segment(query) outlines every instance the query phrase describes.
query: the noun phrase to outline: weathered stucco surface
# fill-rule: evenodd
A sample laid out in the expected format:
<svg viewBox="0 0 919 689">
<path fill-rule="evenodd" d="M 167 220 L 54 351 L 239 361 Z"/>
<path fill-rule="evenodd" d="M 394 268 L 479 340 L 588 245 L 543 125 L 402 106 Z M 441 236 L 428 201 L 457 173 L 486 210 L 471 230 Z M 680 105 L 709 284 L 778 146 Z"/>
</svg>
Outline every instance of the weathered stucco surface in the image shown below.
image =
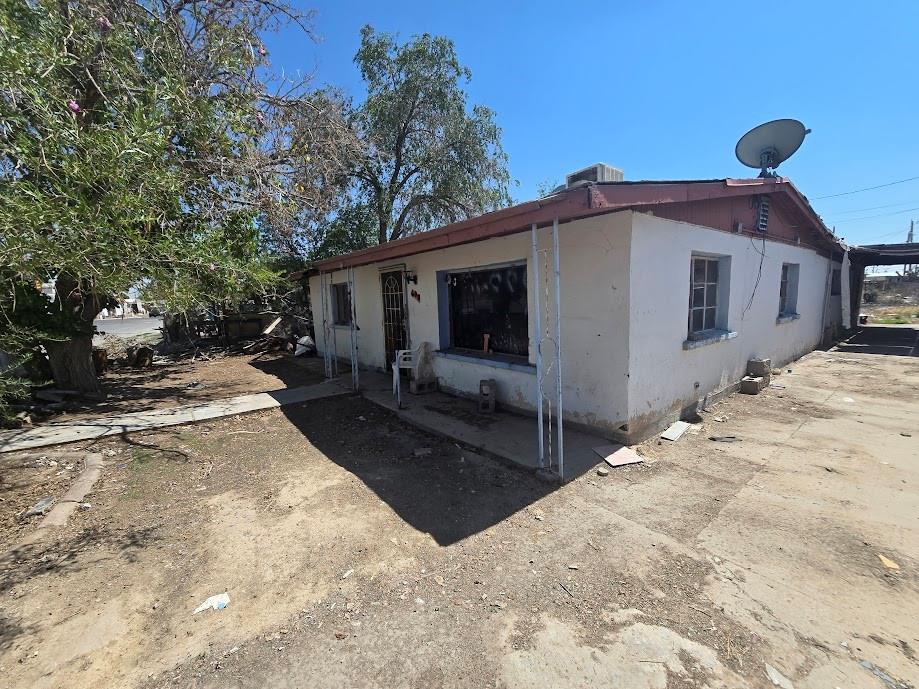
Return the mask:
<svg viewBox="0 0 919 689">
<path fill-rule="evenodd" d="M 778 366 L 817 347 L 825 329 L 840 321 L 840 296 L 828 297 L 830 261 L 810 248 L 767 240 L 761 262 L 763 243 L 759 239 L 631 211 L 625 211 L 560 225 L 560 252 L 563 395 L 566 419 L 593 427 L 609 435 L 636 437 L 684 406 L 739 380 L 750 357 L 770 357 Z M 543 350 L 548 360 L 554 344 L 554 283 L 551 252 L 540 256 L 539 285 L 534 285 L 530 232 L 414 255 L 397 261 L 355 268 L 359 361 L 362 366 L 375 369 L 385 368 L 380 275 L 388 269 L 403 269 L 417 276 L 417 284 L 407 284 L 407 302 L 409 343 L 414 348 L 426 341 L 437 351 L 445 346 L 438 310 L 438 272 L 517 262 L 527 263 L 530 354 L 529 367 L 501 368 L 482 362 L 434 356 L 434 370 L 441 388 L 462 394 L 477 394 L 479 380 L 493 377 L 498 383 L 498 402 L 524 410 L 536 409 L 534 289 L 539 288 Z M 737 338 L 685 351 L 690 262 L 693 252 L 731 257 L 727 328 L 737 332 Z M 797 320 L 777 324 L 781 268 L 783 262 L 799 264 Z M 316 316 L 318 348 L 324 350 L 318 276 L 309 281 Z M 336 351 L 341 358 L 349 357 L 350 328 L 341 326 L 333 328 Z M 551 228 L 539 229 L 539 249 L 551 249 Z M 543 389 L 554 396 L 554 372 L 549 374 Z M 334 284 L 348 281 L 345 270 L 331 274 Z"/>
</svg>

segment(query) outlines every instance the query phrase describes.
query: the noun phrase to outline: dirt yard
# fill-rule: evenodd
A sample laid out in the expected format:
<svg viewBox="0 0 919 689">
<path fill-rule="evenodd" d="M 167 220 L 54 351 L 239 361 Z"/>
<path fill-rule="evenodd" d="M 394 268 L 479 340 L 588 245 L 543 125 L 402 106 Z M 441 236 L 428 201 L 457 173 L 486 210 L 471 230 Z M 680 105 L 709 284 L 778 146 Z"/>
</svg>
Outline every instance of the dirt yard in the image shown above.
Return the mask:
<svg viewBox="0 0 919 689">
<path fill-rule="evenodd" d="M 792 366 L 758 397 L 736 396 L 716 406 L 677 443 L 650 441 L 637 448 L 647 461 L 600 477 L 593 472 L 560 487 L 410 428 L 360 397 L 343 397 L 96 443 L 106 460 L 101 480 L 57 538 L 12 549 L 0 563 L 0 676 L 9 687 L 480 687 L 767 688 L 775 681 L 799 688 L 903 689 L 919 683 L 919 358 L 817 351 Z M 0 456 L 7 484 L 48 481 L 43 491 L 67 487 L 47 451 Z M 9 549 L 35 527 L 11 516 L 23 506 L 4 501 L 4 543 Z M 227 608 L 192 614 L 208 596 L 228 592 Z M 711 437 L 735 436 L 736 442 L 711 441 Z"/>
<path fill-rule="evenodd" d="M 71 411 L 49 417 L 47 421 L 56 422 L 95 417 L 104 414 L 121 414 L 144 410 L 225 399 L 229 397 L 317 383 L 324 379 L 321 362 L 314 358 L 296 358 L 284 353 L 270 352 L 257 354 L 231 353 L 216 349 L 194 354 L 190 352 L 157 358 L 151 369 L 136 369 L 125 366 L 113 367 L 100 378 L 106 399 L 99 403 L 85 404 Z"/>
</svg>

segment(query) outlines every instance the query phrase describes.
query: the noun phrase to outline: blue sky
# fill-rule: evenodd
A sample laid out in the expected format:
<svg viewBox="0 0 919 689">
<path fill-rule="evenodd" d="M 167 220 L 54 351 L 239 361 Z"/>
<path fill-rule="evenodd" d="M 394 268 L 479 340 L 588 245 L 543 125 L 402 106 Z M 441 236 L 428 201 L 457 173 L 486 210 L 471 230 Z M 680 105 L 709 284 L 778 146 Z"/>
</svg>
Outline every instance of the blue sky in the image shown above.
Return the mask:
<svg viewBox="0 0 919 689">
<path fill-rule="evenodd" d="M 441 2 L 314 1 L 303 5 L 317 10 L 316 27 L 323 40 L 315 45 L 291 29 L 266 40 L 275 68 L 315 73 L 317 82 L 335 84 L 359 98 L 363 88 L 353 61 L 363 23 L 407 37 L 424 32 L 445 35 L 454 40 L 460 60 L 471 69 L 470 101 L 490 106 L 497 114 L 512 177 L 520 183 L 511 192 L 518 201 L 534 197 L 541 181 L 562 182 L 565 173 L 601 161 L 620 167 L 630 180 L 737 177 L 757 174 L 735 161 L 734 143 L 749 127 L 780 116 L 800 119 L 813 131 L 795 157 L 779 167 L 810 199 L 825 221 L 850 243 L 903 242 L 911 217 L 919 221 L 919 179 L 876 190 L 824 199 L 819 197 L 919 176 L 919 78 L 919 3 L 912 1 L 867 3 L 850 1 L 778 3 L 712 2 Z"/>
</svg>

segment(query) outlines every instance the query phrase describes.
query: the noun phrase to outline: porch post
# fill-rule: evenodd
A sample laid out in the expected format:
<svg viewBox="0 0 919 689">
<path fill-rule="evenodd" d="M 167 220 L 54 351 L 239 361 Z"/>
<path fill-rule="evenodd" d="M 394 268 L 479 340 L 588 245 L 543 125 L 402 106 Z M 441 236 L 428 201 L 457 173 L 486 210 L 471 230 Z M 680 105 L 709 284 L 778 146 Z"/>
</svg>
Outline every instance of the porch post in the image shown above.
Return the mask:
<svg viewBox="0 0 919 689">
<path fill-rule="evenodd" d="M 352 388 L 355 393 L 359 390 L 358 351 L 357 336 L 358 328 L 356 320 L 356 293 L 353 266 L 349 266 L 348 279 L 348 283 L 351 311 L 350 325 L 351 355 Z"/>
<path fill-rule="evenodd" d="M 538 421 L 538 467 L 543 470 L 545 462 L 542 377 L 543 372 L 541 348 L 542 338 L 542 331 L 539 293 L 540 289 L 539 278 L 539 260 L 537 236 L 537 227 L 535 223 L 531 227 L 532 259 L 532 269 L 531 274 L 533 287 L 535 320 L 534 325 L 535 330 L 533 341 L 535 346 L 536 366 L 536 382 Z"/>
<path fill-rule="evenodd" d="M 554 262 L 555 289 L 556 349 L 556 369 L 557 403 L 556 416 L 557 420 L 558 450 L 558 464 L 560 477 L 564 478 L 563 418 L 562 393 L 561 350 L 560 296 L 560 281 L 558 227 L 558 218 L 554 218 L 552 231 Z"/>
</svg>

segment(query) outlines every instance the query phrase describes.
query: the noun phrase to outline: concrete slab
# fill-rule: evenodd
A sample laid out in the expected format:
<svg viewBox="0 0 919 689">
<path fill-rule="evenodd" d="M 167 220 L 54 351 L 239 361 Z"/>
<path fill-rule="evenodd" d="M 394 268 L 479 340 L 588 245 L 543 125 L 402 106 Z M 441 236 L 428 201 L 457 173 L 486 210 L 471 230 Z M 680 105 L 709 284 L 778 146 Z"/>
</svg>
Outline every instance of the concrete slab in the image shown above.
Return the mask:
<svg viewBox="0 0 919 689">
<path fill-rule="evenodd" d="M 447 437 L 512 463 L 532 469 L 538 469 L 538 431 L 536 418 L 505 412 L 478 413 L 476 402 L 439 392 L 428 393 L 422 396 L 403 395 L 403 408 L 398 410 L 391 388 L 391 379 L 381 374 L 361 371 L 361 392 L 369 400 L 396 413 L 406 422 L 429 432 Z M 564 432 L 564 480 L 570 480 L 585 473 L 598 464 L 598 459 L 592 448 L 610 442 L 604 437 L 565 427 Z M 557 471 L 557 452 L 553 449 L 552 470 Z M 554 423 L 551 431 L 553 448 L 556 442 L 556 428 Z M 546 455 L 548 460 L 548 433 L 546 431 Z"/>
<path fill-rule="evenodd" d="M 660 436 L 663 439 L 670 441 L 677 441 L 683 434 L 689 428 L 690 424 L 684 421 L 676 421 L 667 428 Z"/>
<path fill-rule="evenodd" d="M 68 490 L 57 502 L 51 510 L 44 518 L 39 526 L 39 529 L 64 526 L 77 506 L 90 491 L 100 475 L 102 466 L 102 455 L 98 453 L 87 453 L 84 458 L 85 466 L 83 470 Z"/>
<path fill-rule="evenodd" d="M 89 421 L 69 422 L 63 421 L 25 429 L 0 432 L 0 453 L 94 439 L 107 436 L 196 422 L 255 411 L 348 393 L 349 391 L 334 383 L 324 382 L 318 384 L 263 393 L 239 396 L 220 401 L 195 404 L 122 415 L 105 416 Z"/>
<path fill-rule="evenodd" d="M 594 452 L 600 456 L 610 467 L 615 467 L 644 462 L 642 457 L 629 448 L 616 444 L 592 448 Z"/>
</svg>

